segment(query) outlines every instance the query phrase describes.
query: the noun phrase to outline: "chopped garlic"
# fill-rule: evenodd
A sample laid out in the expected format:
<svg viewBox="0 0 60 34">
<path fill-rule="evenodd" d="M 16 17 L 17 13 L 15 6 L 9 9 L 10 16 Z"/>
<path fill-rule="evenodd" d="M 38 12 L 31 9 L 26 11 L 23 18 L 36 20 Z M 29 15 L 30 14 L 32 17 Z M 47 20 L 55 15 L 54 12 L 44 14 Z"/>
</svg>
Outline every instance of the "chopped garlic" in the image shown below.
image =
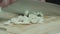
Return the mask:
<svg viewBox="0 0 60 34">
<path fill-rule="evenodd" d="M 43 16 L 36 16 L 39 14 L 39 12 L 38 12 L 34 14 L 29 14 L 29 17 L 27 17 L 28 13 L 28 11 L 26 11 L 24 16 L 21 16 L 21 15 L 14 18 L 13 18 L 5 23 L 6 24 L 10 24 L 11 22 L 15 24 L 30 24 L 30 22 L 35 23 L 44 23 L 44 21 L 43 14 L 40 14 Z M 36 14 L 37 14 L 37 15 L 36 15 Z"/>
<path fill-rule="evenodd" d="M 39 19 L 39 22 L 37 23 L 44 23 L 44 18 L 42 17 L 37 18 Z"/>
</svg>

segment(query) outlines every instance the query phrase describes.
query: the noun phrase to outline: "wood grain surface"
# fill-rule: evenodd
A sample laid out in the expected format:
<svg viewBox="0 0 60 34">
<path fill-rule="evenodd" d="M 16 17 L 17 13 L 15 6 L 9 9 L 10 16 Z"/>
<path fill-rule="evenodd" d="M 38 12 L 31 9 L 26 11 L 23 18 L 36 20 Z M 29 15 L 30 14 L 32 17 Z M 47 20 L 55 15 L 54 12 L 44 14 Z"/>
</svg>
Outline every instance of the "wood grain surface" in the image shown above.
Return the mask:
<svg viewBox="0 0 60 34">
<path fill-rule="evenodd" d="M 36 24 L 24 25 L 14 25 L 6 26 L 0 25 L 0 27 L 4 27 L 7 28 L 7 31 L 14 34 L 49 34 L 50 32 L 59 31 L 60 33 L 60 17 L 58 16 L 53 16 L 49 17 L 45 17 L 45 23 L 41 24 Z"/>
</svg>

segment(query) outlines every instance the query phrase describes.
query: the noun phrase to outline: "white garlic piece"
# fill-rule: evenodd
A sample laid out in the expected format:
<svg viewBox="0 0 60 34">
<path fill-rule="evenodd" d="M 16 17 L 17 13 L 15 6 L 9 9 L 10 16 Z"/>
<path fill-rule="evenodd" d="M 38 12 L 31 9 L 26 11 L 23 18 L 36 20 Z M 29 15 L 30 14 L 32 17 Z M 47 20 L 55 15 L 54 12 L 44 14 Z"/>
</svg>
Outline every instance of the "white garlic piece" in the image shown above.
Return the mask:
<svg viewBox="0 0 60 34">
<path fill-rule="evenodd" d="M 32 19 L 36 18 L 37 16 L 33 14 L 29 14 L 29 18 Z"/>
<path fill-rule="evenodd" d="M 22 24 L 30 24 L 30 21 L 28 17 L 24 16 L 24 19 Z"/>
<path fill-rule="evenodd" d="M 18 21 L 13 22 L 16 24 L 30 24 L 30 21 L 28 17 L 24 16 L 19 16 L 17 20 Z"/>
<path fill-rule="evenodd" d="M 28 10 L 24 12 L 26 13 L 23 15 L 27 16 L 29 12 Z"/>
<path fill-rule="evenodd" d="M 21 24 L 23 22 L 14 22 L 14 24 Z"/>
<path fill-rule="evenodd" d="M 23 16 L 18 16 L 17 19 L 14 20 L 14 24 L 18 24 L 22 23 L 23 19 Z"/>
<path fill-rule="evenodd" d="M 44 23 L 44 18 L 42 17 L 38 17 L 39 21 L 38 23 Z"/>
<path fill-rule="evenodd" d="M 18 21 L 17 20 L 17 18 L 13 18 L 9 21 L 14 22 Z"/>
<path fill-rule="evenodd" d="M 31 14 L 30 13 L 29 18 L 32 23 L 37 23 L 38 21 L 37 16 L 33 14 Z"/>
<path fill-rule="evenodd" d="M 31 21 L 33 24 L 38 23 L 38 19 L 31 19 Z"/>
</svg>

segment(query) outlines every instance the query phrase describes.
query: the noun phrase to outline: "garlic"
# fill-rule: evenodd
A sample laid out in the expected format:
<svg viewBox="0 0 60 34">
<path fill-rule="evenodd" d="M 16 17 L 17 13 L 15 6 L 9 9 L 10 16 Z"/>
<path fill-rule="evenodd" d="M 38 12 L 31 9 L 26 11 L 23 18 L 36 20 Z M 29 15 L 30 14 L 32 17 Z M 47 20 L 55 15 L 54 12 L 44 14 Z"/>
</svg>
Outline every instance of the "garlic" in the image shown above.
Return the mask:
<svg viewBox="0 0 60 34">
<path fill-rule="evenodd" d="M 29 12 L 28 10 L 24 12 L 26 13 L 23 15 L 27 16 Z"/>
<path fill-rule="evenodd" d="M 29 14 L 29 18 L 32 19 L 36 18 L 37 16 L 33 14 Z"/>
<path fill-rule="evenodd" d="M 28 17 L 24 16 L 23 23 L 20 24 L 30 24 L 30 21 Z"/>
<path fill-rule="evenodd" d="M 13 23 L 16 24 L 30 24 L 30 21 L 28 17 L 24 16 L 18 16 L 18 19 L 12 19 Z"/>
<path fill-rule="evenodd" d="M 32 23 L 37 23 L 38 21 L 37 16 L 33 14 L 29 14 L 29 18 Z"/>
<path fill-rule="evenodd" d="M 9 21 L 14 22 L 18 21 L 17 18 L 13 18 Z"/>
<path fill-rule="evenodd" d="M 42 12 L 41 15 L 42 16 L 38 16 L 36 15 L 41 14 L 38 12 L 34 14 L 29 14 L 29 17 L 27 17 L 28 13 L 28 11 L 26 11 L 24 16 L 21 16 L 21 15 L 11 19 L 12 20 L 8 20 L 5 24 L 11 24 L 9 23 L 20 24 L 28 24 L 34 23 L 32 24 L 39 23 L 44 23 L 44 20 Z M 30 22 L 31 22 L 32 23 L 30 23 Z"/>
<path fill-rule="evenodd" d="M 44 18 L 42 17 L 38 17 L 39 20 L 38 23 L 44 23 Z"/>
<path fill-rule="evenodd" d="M 16 24 L 18 24 L 22 23 L 23 19 L 23 16 L 18 16 L 18 17 L 12 20 L 13 21 L 15 22 L 12 23 Z"/>
<path fill-rule="evenodd" d="M 38 23 L 38 19 L 31 19 L 31 21 L 33 24 Z"/>
<path fill-rule="evenodd" d="M 39 18 L 37 15 L 33 14 L 29 14 L 29 17 L 32 23 L 44 23 L 44 18 L 40 16 Z M 38 14 L 39 14 L 39 13 L 38 12 Z"/>
</svg>

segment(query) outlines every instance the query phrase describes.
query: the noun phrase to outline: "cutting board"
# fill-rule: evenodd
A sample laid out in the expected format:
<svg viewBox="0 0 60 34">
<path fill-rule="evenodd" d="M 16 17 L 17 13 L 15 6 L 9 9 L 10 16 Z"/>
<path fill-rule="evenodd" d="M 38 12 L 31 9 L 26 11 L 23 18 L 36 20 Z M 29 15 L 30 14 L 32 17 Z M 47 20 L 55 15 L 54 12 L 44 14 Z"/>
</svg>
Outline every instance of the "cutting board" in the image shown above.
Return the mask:
<svg viewBox="0 0 60 34">
<path fill-rule="evenodd" d="M 53 32 L 60 32 L 60 17 L 58 16 L 59 17 L 55 16 L 48 16 L 50 17 L 45 17 L 45 23 L 41 24 L 36 24 L 24 25 L 14 25 L 6 26 L 0 25 L 0 27 L 5 27 L 6 28 L 8 32 L 15 34 L 48 34 L 52 32 L 54 33 L 52 34 L 56 34 Z"/>
</svg>

